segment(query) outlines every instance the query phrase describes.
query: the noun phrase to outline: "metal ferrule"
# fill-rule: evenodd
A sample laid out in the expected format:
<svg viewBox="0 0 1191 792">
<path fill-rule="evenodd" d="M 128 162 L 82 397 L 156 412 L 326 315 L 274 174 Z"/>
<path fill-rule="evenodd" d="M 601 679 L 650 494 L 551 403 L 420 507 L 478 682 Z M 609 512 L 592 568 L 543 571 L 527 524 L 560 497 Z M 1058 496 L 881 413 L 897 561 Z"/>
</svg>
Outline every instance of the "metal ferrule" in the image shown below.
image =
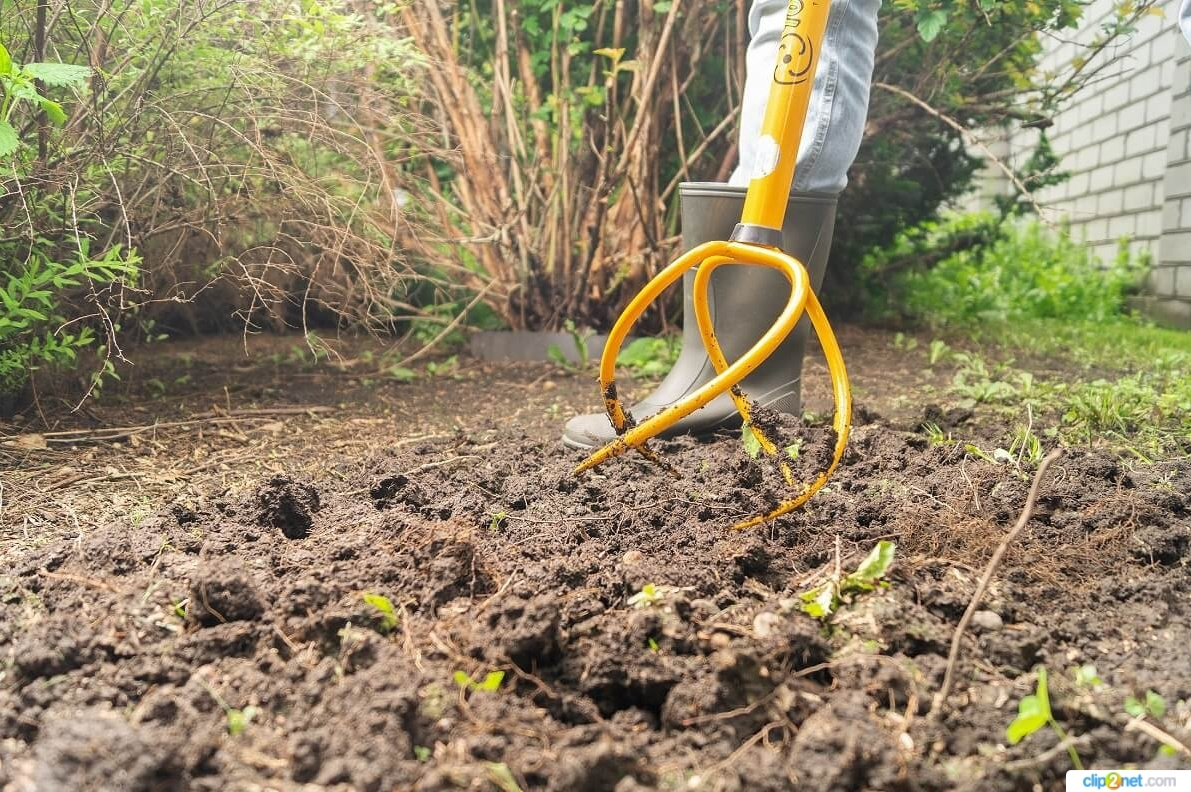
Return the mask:
<svg viewBox="0 0 1191 792">
<path fill-rule="evenodd" d="M 783 238 L 781 229 L 777 229 L 755 224 L 738 223 L 733 230 L 730 240 L 734 242 L 743 242 L 777 249 L 781 250 Z"/>
</svg>

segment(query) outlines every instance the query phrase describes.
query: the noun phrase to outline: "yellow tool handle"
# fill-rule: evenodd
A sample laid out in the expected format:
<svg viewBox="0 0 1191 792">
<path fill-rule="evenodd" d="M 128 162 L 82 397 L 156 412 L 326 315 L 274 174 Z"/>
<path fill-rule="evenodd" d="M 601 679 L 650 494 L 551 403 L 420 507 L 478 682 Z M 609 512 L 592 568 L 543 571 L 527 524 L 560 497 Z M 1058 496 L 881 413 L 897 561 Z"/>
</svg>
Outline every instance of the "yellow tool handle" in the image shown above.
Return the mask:
<svg viewBox="0 0 1191 792">
<path fill-rule="evenodd" d="M 803 129 L 808 114 L 813 83 L 829 17 L 829 0 L 790 0 L 779 48 L 777 61 L 758 141 L 740 224 L 746 234 L 733 236 L 740 241 L 764 241 L 765 235 L 748 234 L 748 229 L 777 231 L 780 237 L 792 184 Z"/>
</svg>

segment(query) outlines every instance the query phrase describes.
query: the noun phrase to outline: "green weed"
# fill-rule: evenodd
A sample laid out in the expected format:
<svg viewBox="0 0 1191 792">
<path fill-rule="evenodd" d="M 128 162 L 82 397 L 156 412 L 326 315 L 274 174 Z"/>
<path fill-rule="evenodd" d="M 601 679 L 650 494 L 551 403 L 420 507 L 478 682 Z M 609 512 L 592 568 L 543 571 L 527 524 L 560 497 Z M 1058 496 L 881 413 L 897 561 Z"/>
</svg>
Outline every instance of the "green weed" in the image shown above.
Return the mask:
<svg viewBox="0 0 1191 792">
<path fill-rule="evenodd" d="M 900 298 L 899 304 L 910 317 L 936 325 L 1045 318 L 1100 322 L 1124 314 L 1126 298 L 1135 291 L 1150 263 L 1143 258 L 1134 259 L 1123 242 L 1114 261 L 1104 263 L 1093 257 L 1086 245 L 1072 238 L 1066 228 L 1055 232 L 1038 221 L 1013 218 L 997 224 L 987 215 L 953 217 L 938 223 L 983 229 L 984 243 L 947 251 L 933 267 L 911 266 L 897 277 L 893 289 Z M 868 266 L 878 266 L 884 253 L 878 253 Z M 941 239 L 950 240 L 955 234 L 943 233 Z M 914 228 L 904 234 L 916 234 Z"/>
<path fill-rule="evenodd" d="M 639 591 L 628 598 L 627 604 L 636 609 L 644 609 L 659 604 L 678 590 L 673 586 L 661 586 L 646 582 Z"/>
<path fill-rule="evenodd" d="M 397 626 L 399 619 L 393 604 L 389 599 L 383 595 L 369 592 L 365 592 L 360 595 L 364 602 L 376 609 L 380 614 L 378 630 L 382 635 L 390 632 Z"/>
<path fill-rule="evenodd" d="M 496 670 L 488 672 L 482 680 L 477 681 L 467 673 L 460 670 L 453 673 L 453 680 L 463 690 L 474 692 L 494 692 L 498 690 L 503 682 L 505 675 L 503 671 Z"/>
<path fill-rule="evenodd" d="M 1074 767 L 1079 770 L 1083 769 L 1082 763 L 1074 747 L 1068 740 L 1066 733 L 1054 717 L 1050 703 L 1046 667 L 1039 667 L 1035 693 L 1023 697 L 1019 703 L 1018 714 L 1006 729 L 1006 737 L 1011 745 L 1015 745 L 1045 727 L 1050 727 L 1062 743 L 1066 743 L 1068 753 Z"/>
<path fill-rule="evenodd" d="M 872 591 L 880 585 L 885 585 L 883 579 L 887 574 L 894 560 L 896 546 L 892 541 L 881 540 L 854 571 L 845 576 L 830 579 L 825 583 L 801 594 L 802 610 L 812 617 L 825 621 L 830 618 L 841 605 L 849 601 L 855 595 Z"/>
<path fill-rule="evenodd" d="M 1135 718 L 1150 716 L 1158 720 L 1164 717 L 1167 709 L 1165 700 L 1153 690 L 1147 689 L 1143 697 L 1139 698 L 1132 696 L 1127 697 L 1124 703 L 1124 709 L 1126 713 Z"/>
<path fill-rule="evenodd" d="M 548 356 L 552 362 L 569 372 L 577 373 L 587 370 L 590 364 L 588 342 L 593 334 L 589 332 L 581 332 L 570 318 L 564 321 L 564 331 L 571 337 L 578 359 L 573 363 L 557 344 L 551 345 L 547 351 Z"/>
<path fill-rule="evenodd" d="M 635 377 L 653 379 L 661 378 L 671 370 L 681 351 L 681 340 L 676 337 L 644 337 L 635 339 L 623 347 L 617 358 L 617 365 L 630 371 Z"/>
</svg>

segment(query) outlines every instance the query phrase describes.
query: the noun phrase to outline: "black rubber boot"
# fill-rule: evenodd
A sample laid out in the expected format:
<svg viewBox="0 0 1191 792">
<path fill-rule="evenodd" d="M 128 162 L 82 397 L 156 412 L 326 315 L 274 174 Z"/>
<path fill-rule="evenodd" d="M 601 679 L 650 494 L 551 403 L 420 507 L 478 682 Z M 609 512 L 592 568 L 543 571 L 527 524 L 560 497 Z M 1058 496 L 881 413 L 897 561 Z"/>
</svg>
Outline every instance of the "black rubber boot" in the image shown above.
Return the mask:
<svg viewBox="0 0 1191 792">
<path fill-rule="evenodd" d="M 772 325 L 790 298 L 790 285 L 782 273 L 762 266 L 726 265 L 713 272 L 708 296 L 715 329 L 727 360 L 733 362 L 749 350 Z M 816 293 L 821 284 L 832 239 L 837 199 L 831 195 L 795 193 L 790 198 L 783 230 L 783 249 L 804 263 Z M 684 251 L 708 241 L 728 240 L 740 219 L 746 188 L 717 183 L 693 183 L 680 184 L 680 193 Z M 693 272 L 684 274 L 684 308 L 682 348 L 678 360 L 654 392 L 629 409 L 639 422 L 709 382 L 716 374 L 705 352 L 694 316 L 692 292 Z M 745 394 L 760 405 L 795 415 L 801 410 L 801 368 L 811 324 L 805 317 L 771 357 L 740 383 Z M 692 432 L 699 433 L 738 427 L 742 420 L 726 393 L 675 424 L 663 436 Z M 587 449 L 604 445 L 616 436 L 604 412 L 573 417 L 564 427 L 563 442 L 569 447 Z"/>
</svg>

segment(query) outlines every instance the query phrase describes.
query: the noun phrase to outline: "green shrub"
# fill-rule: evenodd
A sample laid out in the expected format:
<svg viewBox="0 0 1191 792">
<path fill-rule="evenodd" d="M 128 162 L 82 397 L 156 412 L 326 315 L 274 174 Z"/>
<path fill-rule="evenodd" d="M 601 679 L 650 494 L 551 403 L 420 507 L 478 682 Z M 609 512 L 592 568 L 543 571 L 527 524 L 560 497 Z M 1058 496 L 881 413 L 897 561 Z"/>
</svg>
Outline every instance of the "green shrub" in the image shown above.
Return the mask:
<svg viewBox="0 0 1191 792">
<path fill-rule="evenodd" d="M 1092 255 L 1087 246 L 1072 239 L 1067 229 L 1052 230 L 1036 220 L 998 220 L 991 214 L 973 214 L 924 223 L 899 235 L 888 249 L 871 253 L 862 264 L 870 299 L 884 302 L 873 311 L 939 326 L 943 324 L 1034 319 L 1073 319 L 1098 322 L 1125 313 L 1127 296 L 1138 286 L 1146 264 L 1134 260 L 1123 242 L 1115 261 L 1104 264 Z"/>
<path fill-rule="evenodd" d="M 113 288 L 134 284 L 139 274 L 140 258 L 134 250 L 124 251 L 120 244 L 109 246 L 100 256 L 91 256 L 91 244 L 78 217 L 77 204 L 58 200 L 59 193 L 42 188 L 49 135 L 39 131 L 36 148 L 27 143 L 40 115 L 57 127 L 68 120 L 65 107 L 41 91 L 51 89 L 82 90 L 91 71 L 88 67 L 40 62 L 20 64 L 14 61 L 7 48 L 0 44 L 0 160 L 8 171 L 0 186 L 14 188 L 11 194 L 0 193 L 0 207 L 13 206 L 23 221 L 12 229 L 16 235 L 0 240 L 0 402 L 7 413 L 35 370 L 42 367 L 76 367 L 79 351 L 97 344 L 97 336 L 86 314 L 107 313 L 104 298 Z M 47 225 L 73 229 L 61 245 L 41 235 Z M 90 373 L 92 386 L 99 385 L 103 374 L 114 372 L 108 360 L 98 362 Z M 74 298 L 85 293 L 91 303 L 89 310 Z"/>
<path fill-rule="evenodd" d="M 71 324 L 64 314 L 67 293 L 84 287 L 100 290 L 120 281 L 134 281 L 138 273 L 139 257 L 134 251 L 123 252 L 118 245 L 108 249 L 101 258 L 90 257 L 88 240 L 83 239 L 74 261 L 65 263 L 48 258 L 43 251 L 34 249 L 24 264 L 7 273 L 6 282 L 0 284 L 0 298 L 4 311 L 0 316 L 0 400 L 11 399 L 24 387 L 33 371 L 42 366 L 71 366 L 76 363 L 79 351 L 96 343 L 94 329 L 87 324 Z M 95 376 L 105 370 L 101 367 Z"/>
</svg>

